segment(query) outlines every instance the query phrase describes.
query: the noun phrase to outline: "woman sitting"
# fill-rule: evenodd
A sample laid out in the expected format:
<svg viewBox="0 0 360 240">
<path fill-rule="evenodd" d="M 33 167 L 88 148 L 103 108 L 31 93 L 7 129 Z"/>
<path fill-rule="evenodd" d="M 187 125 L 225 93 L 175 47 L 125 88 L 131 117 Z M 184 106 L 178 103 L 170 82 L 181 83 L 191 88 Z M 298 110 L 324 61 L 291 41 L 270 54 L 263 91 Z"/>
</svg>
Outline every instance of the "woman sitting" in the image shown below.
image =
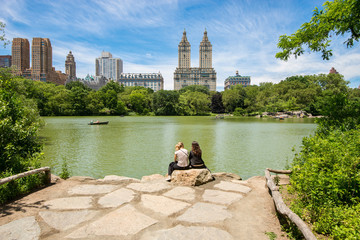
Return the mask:
<svg viewBox="0 0 360 240">
<path fill-rule="evenodd" d="M 199 169 L 202 168 L 207 168 L 203 160 L 202 159 L 202 150 L 201 150 L 199 145 L 198 142 L 194 141 L 192 143 L 192 150 L 190 151 L 189 158 L 191 168 Z"/>
<path fill-rule="evenodd" d="M 175 145 L 175 149 L 174 162 L 172 162 L 169 164 L 168 171 L 168 178 L 165 180 L 170 181 L 171 179 L 171 175 L 174 170 L 184 170 L 189 169 L 188 152 L 189 151 L 184 148 L 184 144 L 181 142 L 179 142 L 179 143 Z"/>
</svg>

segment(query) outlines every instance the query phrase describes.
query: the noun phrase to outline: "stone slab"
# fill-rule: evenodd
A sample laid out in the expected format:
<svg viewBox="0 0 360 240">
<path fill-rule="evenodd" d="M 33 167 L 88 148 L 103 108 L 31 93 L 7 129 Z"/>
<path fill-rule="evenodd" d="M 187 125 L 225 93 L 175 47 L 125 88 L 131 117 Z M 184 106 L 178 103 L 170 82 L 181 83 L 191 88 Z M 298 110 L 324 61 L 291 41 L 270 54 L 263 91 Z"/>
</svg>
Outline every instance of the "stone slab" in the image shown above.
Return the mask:
<svg viewBox="0 0 360 240">
<path fill-rule="evenodd" d="M 191 201 L 193 201 L 195 198 L 195 191 L 193 188 L 189 187 L 185 187 L 179 186 L 180 187 L 176 187 L 165 193 L 162 195 L 164 196 L 180 200 Z"/>
<path fill-rule="evenodd" d="M 41 229 L 34 216 L 29 216 L 31 217 L 27 217 L 16 220 L 4 225 L 0 226 L 0 239 L 5 240 L 12 240 L 16 239 L 27 240 L 32 240 L 39 239 L 39 237 L 41 233 Z"/>
<path fill-rule="evenodd" d="M 158 174 L 152 174 L 154 175 L 144 176 L 142 177 L 141 182 L 144 182 L 158 180 L 163 180 L 166 178 L 162 175 Z"/>
<path fill-rule="evenodd" d="M 161 230 L 144 234 L 139 240 L 151 240 L 155 239 L 162 240 L 172 239 L 181 240 L 200 240 L 198 239 L 205 240 L 233 240 L 233 237 L 227 232 L 223 230 L 217 228 L 211 227 L 204 227 L 194 226 L 186 227 L 181 225 L 177 225 L 176 227 L 168 229 Z"/>
<path fill-rule="evenodd" d="M 96 221 L 85 226 L 69 234 L 66 238 L 86 238 L 97 236 L 108 236 L 125 237 L 129 237 L 154 224 L 158 222 L 158 221 L 143 214 L 130 205 L 125 206 L 113 211 L 102 217 Z M 101 239 L 100 237 L 97 239 Z"/>
<path fill-rule="evenodd" d="M 172 187 L 173 186 L 169 183 L 165 182 L 146 182 L 142 183 L 131 183 L 126 187 L 137 191 L 149 193 L 153 193 L 161 191 L 166 190 Z"/>
<path fill-rule="evenodd" d="M 112 191 L 117 188 L 119 187 L 115 185 L 104 184 L 102 185 L 94 185 L 88 184 L 84 184 L 82 185 L 78 185 L 68 190 L 68 193 L 71 195 L 92 195 L 108 193 Z"/>
<path fill-rule="evenodd" d="M 249 193 L 252 189 L 249 187 L 245 186 L 241 184 L 231 182 L 221 181 L 221 182 L 213 186 L 216 188 L 218 188 L 225 191 L 231 191 L 240 192 L 245 194 Z"/>
<path fill-rule="evenodd" d="M 199 202 L 195 204 L 190 208 L 183 214 L 177 218 L 177 220 L 186 222 L 195 223 L 209 223 L 223 221 L 228 218 L 232 218 L 232 214 L 228 211 L 227 211 L 225 206 L 218 205 L 214 204 Z"/>
<path fill-rule="evenodd" d="M 40 212 L 39 214 L 48 225 L 58 230 L 66 230 L 76 226 L 81 223 L 89 220 L 95 217 L 98 212 L 97 211 L 87 210 L 82 210 L 78 211 L 68 211 L 64 212 L 46 211 Z"/>
<path fill-rule="evenodd" d="M 238 193 L 228 192 L 217 190 L 206 189 L 203 195 L 202 196 L 203 200 L 206 201 L 220 204 L 229 205 L 236 201 L 237 201 L 243 198 L 243 195 L 242 195 Z"/>
<path fill-rule="evenodd" d="M 68 198 L 60 198 L 51 200 L 44 202 L 43 206 L 46 208 L 51 209 L 61 209 L 65 210 L 76 209 L 87 209 L 92 207 L 92 197 L 70 197 Z"/>
<path fill-rule="evenodd" d="M 121 188 L 104 196 L 99 199 L 98 203 L 103 207 L 117 207 L 125 203 L 132 201 L 135 195 L 135 193 L 131 190 L 123 188 Z"/>
<path fill-rule="evenodd" d="M 156 196 L 147 194 L 143 194 L 141 197 L 141 204 L 146 208 L 150 209 L 155 212 L 160 213 L 164 215 L 169 216 L 182 210 L 190 206 L 190 204 L 176 200 L 170 199 L 166 197 L 160 196 Z"/>
<path fill-rule="evenodd" d="M 109 176 L 105 176 L 104 179 L 100 179 L 97 181 L 104 182 L 124 182 L 129 181 L 140 182 L 140 180 L 135 178 L 132 178 L 123 176 L 111 175 L 107 175 Z"/>
</svg>

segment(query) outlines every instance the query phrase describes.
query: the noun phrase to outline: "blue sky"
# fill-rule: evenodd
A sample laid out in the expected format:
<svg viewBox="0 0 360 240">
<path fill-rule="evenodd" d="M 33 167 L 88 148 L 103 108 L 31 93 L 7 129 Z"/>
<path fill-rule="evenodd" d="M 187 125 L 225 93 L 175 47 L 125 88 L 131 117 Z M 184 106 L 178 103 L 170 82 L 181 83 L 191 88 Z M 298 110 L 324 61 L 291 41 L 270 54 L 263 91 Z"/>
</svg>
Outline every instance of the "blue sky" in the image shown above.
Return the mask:
<svg viewBox="0 0 360 240">
<path fill-rule="evenodd" d="M 47 0 L 0 0 L 0 21 L 6 23 L 6 36 L 10 41 L 15 37 L 28 38 L 31 43 L 33 37 L 49 38 L 53 48 L 53 67 L 64 72 L 66 55 L 72 50 L 77 66 L 77 77 L 84 77 L 95 72 L 95 58 L 99 57 L 102 51 L 110 51 L 114 57 L 122 58 L 124 65 L 124 72 L 138 73 L 145 72 L 161 72 L 164 78 L 165 89 L 173 90 L 173 74 L 178 62 L 177 48 L 185 28 L 191 47 L 191 67 L 198 67 L 199 45 L 206 27 L 209 39 L 213 46 L 213 66 L 217 73 L 217 89 L 222 92 L 225 79 L 238 69 L 240 75 L 251 76 L 251 83 L 270 82 L 276 83 L 290 76 L 311 74 L 328 73 L 331 67 L 335 67 L 350 83 L 349 87 L 358 87 L 360 83 L 360 50 L 358 42 L 351 50 L 343 46 L 344 38 L 338 37 L 332 39 L 333 55 L 330 61 L 324 61 L 319 54 L 307 52 L 297 59 L 292 58 L 286 62 L 275 59 L 279 35 L 293 33 L 306 21 L 310 20 L 314 7 L 321 8 L 324 1 L 312 0 L 224 0 L 220 1 L 204 0 Z M 4 48 L 0 47 L 0 55 L 11 54 L 11 44 Z"/>
</svg>

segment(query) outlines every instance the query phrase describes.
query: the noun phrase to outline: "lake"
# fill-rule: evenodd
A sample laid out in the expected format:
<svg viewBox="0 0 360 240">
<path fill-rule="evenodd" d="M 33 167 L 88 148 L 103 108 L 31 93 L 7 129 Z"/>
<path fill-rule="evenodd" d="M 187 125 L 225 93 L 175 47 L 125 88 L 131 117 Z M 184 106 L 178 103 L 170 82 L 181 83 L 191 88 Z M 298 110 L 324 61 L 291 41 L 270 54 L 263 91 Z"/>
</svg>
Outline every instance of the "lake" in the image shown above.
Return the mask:
<svg viewBox="0 0 360 240">
<path fill-rule="evenodd" d="M 163 175 L 167 173 L 168 164 L 173 161 L 175 144 L 179 141 L 184 142 L 186 149 L 191 150 L 191 141 L 198 141 L 203 152 L 203 158 L 209 169 L 213 172 L 230 172 L 238 174 L 244 179 L 254 176 L 263 176 L 265 168 L 284 169 L 287 163 L 291 162 L 294 156 L 293 148 L 299 150 L 302 142 L 302 138 L 314 133 L 316 126 L 311 119 L 288 119 L 284 120 L 228 117 L 224 119 L 216 119 L 210 116 L 196 117 L 179 117 L 127 116 L 123 117 L 115 116 L 101 117 L 42 117 L 46 124 L 40 131 L 40 135 L 44 141 L 44 150 L 45 158 L 41 165 L 51 167 L 54 174 L 59 175 L 64 161 L 68 164 L 72 176 L 90 176 L 96 178 L 102 178 L 107 175 L 116 175 L 139 178 L 143 176 L 158 173 Z M 109 121 L 109 125 L 87 125 L 92 120 Z"/>
</svg>

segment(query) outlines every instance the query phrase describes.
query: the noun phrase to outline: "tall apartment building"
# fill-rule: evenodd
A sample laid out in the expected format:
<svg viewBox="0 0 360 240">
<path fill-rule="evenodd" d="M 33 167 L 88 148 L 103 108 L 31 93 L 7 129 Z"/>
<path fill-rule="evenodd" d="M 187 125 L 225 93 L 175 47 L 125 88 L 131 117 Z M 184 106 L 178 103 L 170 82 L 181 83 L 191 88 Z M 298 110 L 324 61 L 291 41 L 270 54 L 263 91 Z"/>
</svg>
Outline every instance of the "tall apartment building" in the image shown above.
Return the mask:
<svg viewBox="0 0 360 240">
<path fill-rule="evenodd" d="M 27 39 L 19 38 L 14 38 L 12 42 L 12 65 L 16 67 L 17 71 L 17 74 L 21 75 L 24 71 L 30 68 L 30 47 L 29 42 Z"/>
<path fill-rule="evenodd" d="M 12 65 L 15 65 L 18 70 L 17 73 L 27 78 L 38 81 L 48 82 L 52 82 L 58 84 L 64 84 L 66 80 L 66 75 L 59 71 L 55 71 L 55 68 L 52 67 L 52 48 L 50 40 L 47 38 L 33 38 L 32 45 L 31 54 L 31 69 L 30 66 L 30 50 L 29 41 L 26 39 L 18 38 L 14 38 L 12 44 Z"/>
<path fill-rule="evenodd" d="M 31 79 L 45 82 L 47 81 L 51 81 L 52 74 L 51 74 L 53 70 L 52 67 L 52 48 L 50 40 L 47 38 L 33 38 L 32 45 L 32 56 L 31 63 L 32 61 L 31 72 Z"/>
<path fill-rule="evenodd" d="M 163 90 L 164 84 L 164 80 L 160 72 L 158 73 L 124 73 L 120 74 L 118 81 L 119 84 L 125 86 L 140 86 L 153 89 L 155 91 Z"/>
<path fill-rule="evenodd" d="M 230 87 L 236 85 L 249 86 L 251 82 L 251 77 L 249 76 L 243 76 L 239 75 L 238 71 L 236 71 L 236 75 L 234 76 L 229 76 L 224 82 L 224 89 L 226 90 L 232 88 Z"/>
<path fill-rule="evenodd" d="M 0 68 L 6 68 L 11 67 L 12 63 L 11 64 L 12 56 L 10 55 L 0 55 Z"/>
<path fill-rule="evenodd" d="M 76 63 L 73 55 L 71 51 L 70 51 L 66 58 L 65 65 L 65 74 L 69 76 L 67 77 L 70 79 L 75 79 L 76 77 Z"/>
<path fill-rule="evenodd" d="M 119 58 L 113 58 L 111 53 L 109 52 L 102 52 L 102 53 L 101 57 L 97 58 L 96 57 L 95 64 L 96 72 L 96 76 L 103 76 L 110 80 L 118 81 L 120 75 L 123 71 L 123 61 Z"/>
<path fill-rule="evenodd" d="M 177 90 L 190 85 L 199 85 L 206 86 L 211 91 L 216 91 L 216 73 L 212 65 L 212 46 L 209 40 L 207 35 L 207 31 L 205 30 L 202 41 L 199 48 L 199 67 L 191 68 L 191 46 L 187 39 L 186 35 L 186 31 L 184 30 L 182 38 L 178 46 L 178 66 L 174 73 L 174 89 Z"/>
</svg>

